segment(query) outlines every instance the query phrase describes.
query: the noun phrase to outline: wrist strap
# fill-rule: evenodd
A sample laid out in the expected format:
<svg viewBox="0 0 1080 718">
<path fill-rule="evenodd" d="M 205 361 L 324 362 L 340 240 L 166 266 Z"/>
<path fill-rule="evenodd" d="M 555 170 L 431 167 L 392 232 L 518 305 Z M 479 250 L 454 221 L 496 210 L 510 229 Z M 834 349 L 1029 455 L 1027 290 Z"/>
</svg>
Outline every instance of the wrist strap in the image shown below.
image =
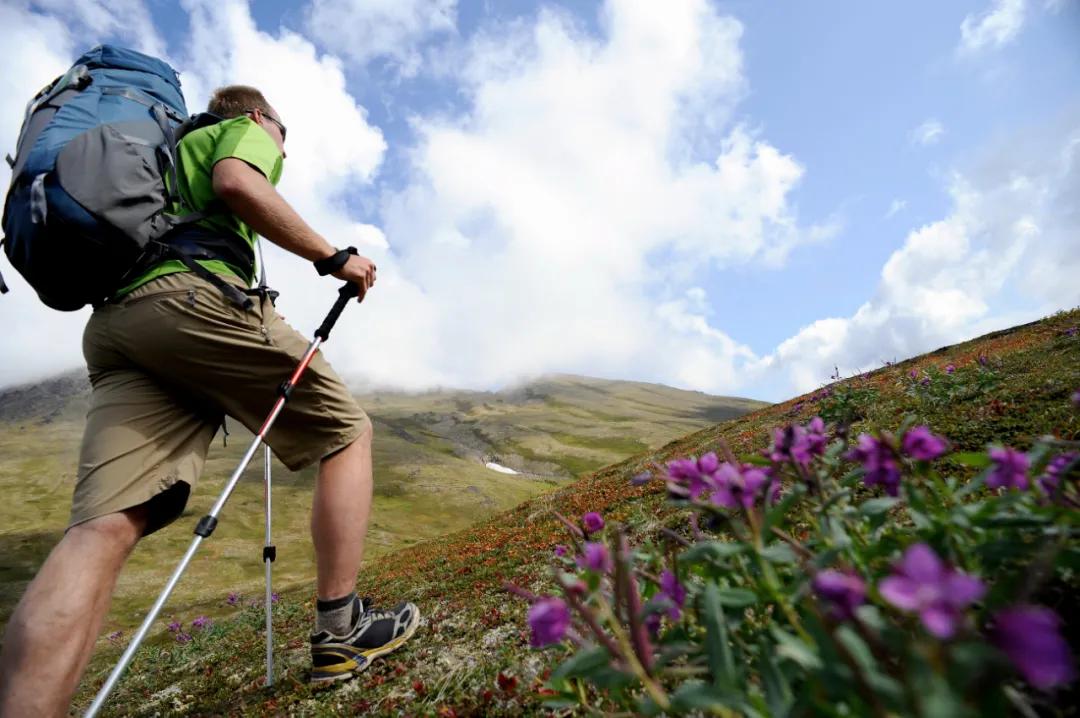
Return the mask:
<svg viewBox="0 0 1080 718">
<path fill-rule="evenodd" d="M 339 250 L 330 256 L 313 262 L 315 269 L 320 276 L 324 276 L 332 274 L 340 270 L 347 262 L 350 255 L 357 255 L 358 251 L 354 246 Z"/>
</svg>

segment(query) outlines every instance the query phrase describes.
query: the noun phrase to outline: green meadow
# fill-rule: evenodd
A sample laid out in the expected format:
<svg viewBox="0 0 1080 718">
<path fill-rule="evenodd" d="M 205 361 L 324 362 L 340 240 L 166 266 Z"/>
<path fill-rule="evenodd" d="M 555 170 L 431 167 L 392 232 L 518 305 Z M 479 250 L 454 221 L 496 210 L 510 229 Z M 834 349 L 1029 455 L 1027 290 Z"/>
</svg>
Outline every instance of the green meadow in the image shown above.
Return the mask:
<svg viewBox="0 0 1080 718">
<path fill-rule="evenodd" d="M 655 385 L 558 375 L 502 392 L 435 391 L 421 394 L 378 392 L 357 397 L 374 420 L 375 499 L 365 558 L 371 563 L 395 550 L 460 530 L 570 482 L 581 474 L 658 447 L 686 433 L 764 406 L 761 402 L 717 397 Z M 16 601 L 66 526 L 88 393 L 84 378 L 76 372 L 46 383 L 0 392 L 0 488 L 6 500 L 0 505 L 0 624 L 5 624 Z M 264 521 L 262 452 L 258 453 L 223 511 L 217 532 L 205 541 L 166 608 L 166 614 L 199 612 L 216 618 L 234 610 L 224 602 L 229 592 L 241 593 L 246 601 L 262 596 Z M 232 420 L 226 447 L 221 431 L 213 442 L 204 472 L 180 520 L 140 543 L 122 574 L 106 628 L 109 632 L 136 626 L 191 541 L 195 521 L 210 509 L 252 437 Z M 315 573 L 308 526 L 315 467 L 294 474 L 273 462 L 273 537 L 279 553 L 274 568 L 275 591 L 309 585 Z M 485 466 L 490 461 L 520 473 L 501 473 Z"/>
</svg>

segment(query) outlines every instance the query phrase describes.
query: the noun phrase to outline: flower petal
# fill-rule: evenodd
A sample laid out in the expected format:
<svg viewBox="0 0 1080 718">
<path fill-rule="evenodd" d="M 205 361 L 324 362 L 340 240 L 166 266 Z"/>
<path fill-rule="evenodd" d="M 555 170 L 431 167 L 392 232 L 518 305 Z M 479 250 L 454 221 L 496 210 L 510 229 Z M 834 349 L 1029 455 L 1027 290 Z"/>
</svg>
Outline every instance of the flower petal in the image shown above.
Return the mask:
<svg viewBox="0 0 1080 718">
<path fill-rule="evenodd" d="M 947 576 L 944 588 L 944 599 L 957 608 L 961 608 L 980 599 L 986 592 L 985 584 L 979 578 L 960 572 L 954 571 Z"/>
<path fill-rule="evenodd" d="M 958 616 L 954 611 L 941 604 L 935 604 L 920 611 L 920 617 L 927 630 L 936 637 L 943 639 L 951 638 L 955 633 Z"/>
<path fill-rule="evenodd" d="M 924 543 L 917 543 L 907 549 L 901 562 L 901 569 L 908 577 L 919 583 L 940 583 L 944 577 L 944 564 L 931 547 Z"/>
<path fill-rule="evenodd" d="M 919 607 L 918 589 L 919 585 L 915 582 L 903 576 L 894 575 L 883 579 L 879 584 L 879 591 L 884 599 L 901 610 L 908 611 L 916 611 Z"/>
</svg>

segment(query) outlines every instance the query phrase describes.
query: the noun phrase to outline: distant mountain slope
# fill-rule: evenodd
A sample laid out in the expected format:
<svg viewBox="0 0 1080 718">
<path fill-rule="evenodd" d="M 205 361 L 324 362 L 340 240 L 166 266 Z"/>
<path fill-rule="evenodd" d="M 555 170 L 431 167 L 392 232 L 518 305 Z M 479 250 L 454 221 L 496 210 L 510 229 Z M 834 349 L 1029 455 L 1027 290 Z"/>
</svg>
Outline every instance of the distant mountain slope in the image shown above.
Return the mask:
<svg viewBox="0 0 1080 718">
<path fill-rule="evenodd" d="M 303 639 L 311 621 L 310 585 L 285 595 L 275 614 L 279 680 L 269 691 L 262 686 L 263 647 L 258 609 L 243 609 L 185 646 L 170 642 L 162 622 L 155 641 L 138 656 L 110 702 L 110 715 L 149 715 L 160 712 L 194 715 L 371 715 L 510 716 L 542 714 L 536 690 L 552 657 L 529 650 L 524 602 L 510 597 L 501 587 L 507 579 L 538 592 L 551 591 L 550 551 L 566 537 L 552 510 L 574 517 L 592 509 L 628 526 L 634 537 L 655 536 L 664 526 L 681 527 L 686 518 L 669 507 L 662 486 L 632 487 L 630 477 L 658 463 L 715 449 L 722 440 L 739 456 L 767 448 L 771 429 L 830 410 L 851 411 L 856 418 L 853 430 L 895 429 L 906 415 L 930 424 L 961 451 L 983 449 L 991 440 L 1025 448 L 1040 436 L 1051 434 L 1065 440 L 1080 441 L 1080 416 L 1069 400 L 1080 385 L 1080 309 L 933 352 L 831 385 L 827 392 L 816 392 L 689 434 L 655 452 L 636 455 L 452 535 L 406 548 L 366 567 L 358 588 L 382 603 L 404 599 L 417 601 L 427 619 L 410 644 L 357 679 L 336 689 L 315 691 L 306 684 L 309 656 Z M 993 368 L 992 382 L 918 399 L 908 392 L 908 372 L 969 365 L 981 359 Z M 121 651 L 103 639 L 77 703 L 86 706 Z M 1064 612 L 1071 635 L 1075 637 L 1077 616 Z"/>
<path fill-rule="evenodd" d="M 357 397 L 374 420 L 375 503 L 368 543 L 369 559 L 401 546 L 455 531 L 561 485 L 580 474 L 653 448 L 722 417 L 739 415 L 765 404 L 652 385 L 560 375 L 500 392 L 437 391 L 420 394 L 381 392 Z M 28 386 L 0 390 L 0 488 L 6 500 L 0 504 L 0 625 L 66 524 L 90 387 L 81 370 Z M 260 454 L 224 510 L 220 528 L 179 589 L 174 604 L 181 607 L 232 591 L 249 591 L 261 580 L 262 510 L 262 466 Z M 178 524 L 140 544 L 121 580 L 110 626 L 131 626 L 145 607 L 147 587 L 163 583 L 189 541 L 191 526 L 216 498 L 251 437 L 232 420 L 227 448 L 220 435 L 212 444 L 204 474 Z M 295 474 L 274 463 L 274 536 L 280 555 L 274 571 L 280 587 L 310 579 L 314 568 L 307 527 L 315 467 Z M 487 467 L 489 463 L 520 473 L 513 474 Z"/>
</svg>

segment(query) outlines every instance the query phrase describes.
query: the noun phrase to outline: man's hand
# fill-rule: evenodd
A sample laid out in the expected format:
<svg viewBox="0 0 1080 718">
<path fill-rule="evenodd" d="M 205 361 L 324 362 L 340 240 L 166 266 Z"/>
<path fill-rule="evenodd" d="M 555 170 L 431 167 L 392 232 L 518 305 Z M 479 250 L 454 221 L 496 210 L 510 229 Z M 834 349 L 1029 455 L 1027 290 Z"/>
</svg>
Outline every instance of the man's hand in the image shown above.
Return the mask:
<svg viewBox="0 0 1080 718">
<path fill-rule="evenodd" d="M 356 284 L 359 289 L 357 301 L 362 301 L 367 291 L 374 285 L 376 278 L 376 267 L 372 260 L 359 255 L 351 255 L 342 269 L 332 275 L 339 279 Z"/>
</svg>

